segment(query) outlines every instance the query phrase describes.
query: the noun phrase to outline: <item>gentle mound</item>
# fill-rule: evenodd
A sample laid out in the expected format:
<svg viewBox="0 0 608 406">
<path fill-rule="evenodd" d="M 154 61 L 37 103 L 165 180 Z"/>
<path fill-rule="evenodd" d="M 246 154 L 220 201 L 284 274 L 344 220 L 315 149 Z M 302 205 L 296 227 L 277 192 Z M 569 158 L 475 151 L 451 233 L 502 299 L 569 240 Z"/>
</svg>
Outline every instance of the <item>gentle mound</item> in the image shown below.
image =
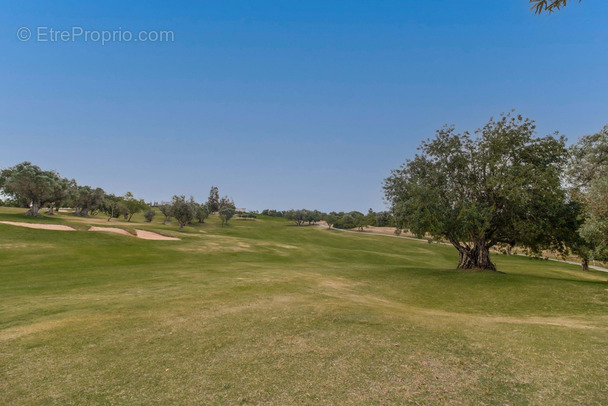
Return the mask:
<svg viewBox="0 0 608 406">
<path fill-rule="evenodd" d="M 88 231 L 93 231 L 110 232 L 124 235 L 133 237 L 133 235 L 124 229 L 112 227 L 103 227 L 91 226 Z"/>
<path fill-rule="evenodd" d="M 59 231 L 75 231 L 74 227 L 63 225 L 44 224 L 34 223 L 16 222 L 8 221 L 0 221 L 1 224 L 4 224 L 29 228 L 36 229 L 54 230 Z"/>
<path fill-rule="evenodd" d="M 180 238 L 172 237 L 165 236 L 154 232 L 141 230 L 136 229 L 137 237 L 138 238 L 149 240 L 170 240 L 174 241 L 176 240 L 180 240 Z"/>
</svg>

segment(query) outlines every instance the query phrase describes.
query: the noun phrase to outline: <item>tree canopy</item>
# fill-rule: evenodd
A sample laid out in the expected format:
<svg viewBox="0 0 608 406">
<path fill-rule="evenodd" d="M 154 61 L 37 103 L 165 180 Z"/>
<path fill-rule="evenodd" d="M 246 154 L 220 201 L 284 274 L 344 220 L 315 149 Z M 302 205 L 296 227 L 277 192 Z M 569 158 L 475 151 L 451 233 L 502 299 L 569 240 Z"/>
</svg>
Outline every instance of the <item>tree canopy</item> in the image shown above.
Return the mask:
<svg viewBox="0 0 608 406">
<path fill-rule="evenodd" d="M 40 216 L 39 209 L 47 204 L 55 202 L 64 198 L 68 187 L 68 181 L 60 177 L 56 171 L 45 171 L 27 161 L 6 169 L 0 171 L 0 187 L 3 194 L 7 195 L 31 205 L 26 215 Z"/>
<path fill-rule="evenodd" d="M 535 251 L 550 247 L 559 249 L 563 248 L 554 227 L 566 201 L 560 177 L 565 168 L 567 154 L 564 137 L 547 136 L 539 138 L 535 136 L 535 125 L 531 120 L 507 114 L 496 120 L 492 119 L 472 136 L 467 132 L 458 134 L 453 127 L 445 127 L 438 131 L 435 137 L 422 143 L 419 154 L 391 173 L 384 183 L 385 196 L 391 204 L 397 228 L 409 230 L 419 236 L 428 236 L 450 242 L 459 252 L 458 268 L 496 270 L 489 257 L 489 249 L 497 244 L 517 244 Z"/>
<path fill-rule="evenodd" d="M 568 172 L 572 199 L 580 203 L 582 207 L 580 218 L 577 223 L 581 227 L 576 231 L 581 234 L 576 240 L 574 251 L 586 261 L 587 257 L 600 260 L 608 260 L 608 125 L 595 134 L 584 136 L 570 148 L 570 162 Z"/>
</svg>

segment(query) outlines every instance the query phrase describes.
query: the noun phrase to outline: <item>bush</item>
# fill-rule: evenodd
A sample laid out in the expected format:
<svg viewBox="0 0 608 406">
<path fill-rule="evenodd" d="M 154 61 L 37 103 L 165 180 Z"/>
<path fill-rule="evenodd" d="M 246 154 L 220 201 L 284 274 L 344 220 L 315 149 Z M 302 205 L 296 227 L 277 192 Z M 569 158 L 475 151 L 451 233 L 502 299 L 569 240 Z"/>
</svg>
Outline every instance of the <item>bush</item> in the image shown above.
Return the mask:
<svg viewBox="0 0 608 406">
<path fill-rule="evenodd" d="M 145 221 L 147 222 L 151 222 L 153 218 L 156 214 L 156 211 L 152 209 L 149 209 L 144 212 Z"/>
</svg>

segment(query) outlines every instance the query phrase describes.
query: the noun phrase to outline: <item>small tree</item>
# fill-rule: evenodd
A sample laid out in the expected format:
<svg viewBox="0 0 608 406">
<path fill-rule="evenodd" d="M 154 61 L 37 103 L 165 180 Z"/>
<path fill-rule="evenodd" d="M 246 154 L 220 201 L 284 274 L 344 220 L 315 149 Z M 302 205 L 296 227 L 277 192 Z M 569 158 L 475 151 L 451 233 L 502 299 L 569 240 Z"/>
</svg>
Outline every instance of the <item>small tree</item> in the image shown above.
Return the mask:
<svg viewBox="0 0 608 406">
<path fill-rule="evenodd" d="M 368 220 L 366 216 L 361 213 L 358 213 L 358 212 L 353 215 L 355 228 L 356 227 L 359 231 L 363 231 L 363 230 L 368 223 Z"/>
<path fill-rule="evenodd" d="M 233 217 L 236 212 L 236 207 L 232 199 L 230 199 L 225 195 L 219 202 L 219 211 L 218 209 L 219 216 L 222 221 L 222 226 L 227 225 L 229 220 Z"/>
<path fill-rule="evenodd" d="M 332 213 L 326 214 L 324 215 L 323 219 L 327 224 L 329 229 L 331 229 L 333 225 L 337 222 L 338 218 L 338 217 L 335 212 L 330 212 Z"/>
<path fill-rule="evenodd" d="M 105 196 L 105 192 L 100 188 L 93 188 L 89 186 L 77 186 L 74 191 L 73 198 L 74 214 L 79 216 L 86 217 L 92 212 L 98 210 L 103 204 Z"/>
<path fill-rule="evenodd" d="M 194 210 L 191 204 L 186 200 L 185 196 L 173 196 L 171 212 L 174 218 L 179 222 L 180 226 L 179 231 L 182 231 L 183 227 L 188 224 L 191 223 L 194 218 L 195 214 Z"/>
<path fill-rule="evenodd" d="M 104 200 L 100 207 L 100 211 L 107 215 L 107 222 L 111 221 L 111 219 L 120 216 L 121 204 L 123 200 L 122 197 L 116 196 L 113 194 L 109 194 L 111 195 L 106 195 Z"/>
<path fill-rule="evenodd" d="M 220 204 L 219 191 L 218 187 L 214 186 L 212 186 L 210 190 L 210 191 L 207 203 L 207 207 L 210 213 L 216 212 L 219 210 Z"/>
<path fill-rule="evenodd" d="M 156 215 L 156 211 L 152 209 L 149 209 L 143 212 L 145 213 L 143 214 L 146 222 L 151 222 L 155 215 Z"/>
<path fill-rule="evenodd" d="M 204 223 L 204 220 L 208 218 L 209 216 L 209 211 L 206 204 L 198 204 L 196 208 L 196 214 L 195 216 L 199 223 Z"/>
<path fill-rule="evenodd" d="M 159 209 L 163 215 L 164 217 L 163 221 L 163 225 L 165 225 L 167 221 L 170 221 L 172 214 L 171 209 L 172 211 L 172 206 L 169 204 L 161 204 L 159 207 Z"/>
<path fill-rule="evenodd" d="M 127 192 L 124 197 L 124 204 L 126 208 L 128 216 L 127 221 L 130 222 L 134 214 L 136 214 L 144 210 L 148 209 L 148 205 L 141 199 L 137 200 L 131 192 Z"/>
<path fill-rule="evenodd" d="M 301 226 L 306 220 L 306 210 L 294 210 L 292 209 L 285 212 L 284 217 L 288 220 L 293 221 L 295 222 L 297 226 Z"/>
</svg>

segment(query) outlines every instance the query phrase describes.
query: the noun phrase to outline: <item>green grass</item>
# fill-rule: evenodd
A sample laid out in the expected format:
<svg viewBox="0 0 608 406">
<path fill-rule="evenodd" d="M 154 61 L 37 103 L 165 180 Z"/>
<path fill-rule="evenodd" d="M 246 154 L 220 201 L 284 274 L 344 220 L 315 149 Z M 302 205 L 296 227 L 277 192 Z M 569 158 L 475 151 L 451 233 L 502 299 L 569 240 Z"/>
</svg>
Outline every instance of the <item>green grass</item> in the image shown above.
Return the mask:
<svg viewBox="0 0 608 406">
<path fill-rule="evenodd" d="M 0 224 L 0 405 L 167 404 L 284 404 L 337 405 L 360 404 L 606 404 L 608 400 L 608 293 L 607 274 L 596 272 L 582 273 L 576 266 L 519 257 L 494 256 L 502 274 L 455 271 L 456 251 L 446 246 L 380 236 L 346 233 L 314 227 L 297 227 L 278 219 L 232 220 L 229 227 L 222 228 L 217 217 L 177 232 L 177 224 L 162 225 L 158 215 L 153 223 L 112 221 L 109 225 L 129 229 L 141 228 L 183 238 L 179 241 L 149 241 L 113 234 L 86 232 L 90 224 L 107 225 L 104 218 L 77 219 L 66 214 L 38 219 L 22 217 L 23 210 L 1 208 L 0 220 L 43 222 L 75 225 L 77 232 L 36 230 Z"/>
</svg>

